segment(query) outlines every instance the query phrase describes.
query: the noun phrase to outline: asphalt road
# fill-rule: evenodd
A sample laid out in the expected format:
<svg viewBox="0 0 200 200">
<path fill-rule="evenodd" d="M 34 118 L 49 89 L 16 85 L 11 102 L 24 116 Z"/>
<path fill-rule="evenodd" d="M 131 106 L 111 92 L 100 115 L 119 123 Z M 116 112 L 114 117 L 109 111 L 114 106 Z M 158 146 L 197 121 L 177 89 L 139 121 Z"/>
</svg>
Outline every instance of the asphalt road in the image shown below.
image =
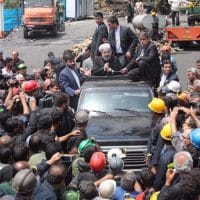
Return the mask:
<svg viewBox="0 0 200 200">
<path fill-rule="evenodd" d="M 65 22 L 66 31 L 58 34 L 58 37 L 54 38 L 48 35 L 40 36 L 35 35 L 30 39 L 24 40 L 22 30 L 21 28 L 15 30 L 6 38 L 0 40 L 0 48 L 3 48 L 4 52 L 4 57 L 10 56 L 13 50 L 19 50 L 20 58 L 23 59 L 28 67 L 29 72 L 36 68 L 40 68 L 43 66 L 43 62 L 47 57 L 48 52 L 50 51 L 54 52 L 57 57 L 62 57 L 62 52 L 66 49 L 72 48 L 72 46 L 83 41 L 85 39 L 92 36 L 96 26 L 94 19 L 88 19 L 84 20 L 72 22 Z M 185 87 L 187 81 L 186 78 L 186 69 L 190 67 L 195 67 L 195 61 L 200 58 L 200 48 L 190 48 L 183 51 L 178 52 L 175 56 L 177 60 L 178 66 L 179 67 L 178 72 L 183 88 Z M 126 24 L 126 19 L 120 19 L 120 24 Z M 132 25 L 128 25 L 131 27 L 132 29 Z"/>
</svg>

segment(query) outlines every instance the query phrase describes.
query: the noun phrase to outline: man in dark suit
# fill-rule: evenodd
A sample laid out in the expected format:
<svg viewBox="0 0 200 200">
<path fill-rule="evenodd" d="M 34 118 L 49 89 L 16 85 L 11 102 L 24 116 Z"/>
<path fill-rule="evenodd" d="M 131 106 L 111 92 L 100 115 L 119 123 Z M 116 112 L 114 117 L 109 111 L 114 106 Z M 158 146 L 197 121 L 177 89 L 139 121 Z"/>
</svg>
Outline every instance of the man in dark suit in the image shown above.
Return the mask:
<svg viewBox="0 0 200 200">
<path fill-rule="evenodd" d="M 168 84 L 172 81 L 176 81 L 178 82 L 179 80 L 177 75 L 172 69 L 172 65 L 170 61 L 171 60 L 167 60 L 163 61 L 162 67 L 162 71 L 160 76 L 159 91 L 160 93 L 165 94 L 171 91 L 170 90 L 168 87 Z"/>
<path fill-rule="evenodd" d="M 126 65 L 127 61 L 131 59 L 133 55 L 138 42 L 138 38 L 137 37 L 129 27 L 119 25 L 119 24 L 118 20 L 116 16 L 112 16 L 110 17 L 109 17 L 107 22 L 108 22 L 109 29 L 110 29 L 108 42 L 110 43 L 113 53 L 113 54 L 119 58 L 120 62 L 123 67 Z"/>
<path fill-rule="evenodd" d="M 97 12 L 95 15 L 95 19 L 96 21 L 97 27 L 94 34 L 92 38 L 91 48 L 91 52 L 93 56 L 100 56 L 99 47 L 102 43 L 108 39 L 108 33 L 107 26 L 104 24 L 103 19 L 103 14 L 101 12 Z"/>
<path fill-rule="evenodd" d="M 70 97 L 70 105 L 76 112 L 79 96 L 81 91 L 80 88 L 82 83 L 84 82 L 85 78 L 80 74 L 76 68 L 76 65 L 74 60 L 75 56 L 73 55 L 72 51 L 68 50 L 65 50 L 63 54 L 63 59 L 65 63 L 65 68 L 60 72 L 59 77 L 59 83 L 61 87 L 61 91 L 68 94 Z"/>
<path fill-rule="evenodd" d="M 137 47 L 137 49 L 132 59 L 128 64 L 126 67 L 121 70 L 121 73 L 124 74 L 128 73 L 129 78 L 133 81 L 147 81 L 153 83 L 151 84 L 157 87 L 159 83 L 161 70 L 159 57 L 158 53 L 157 48 L 150 40 L 149 34 L 145 32 L 140 35 L 140 42 Z"/>
</svg>

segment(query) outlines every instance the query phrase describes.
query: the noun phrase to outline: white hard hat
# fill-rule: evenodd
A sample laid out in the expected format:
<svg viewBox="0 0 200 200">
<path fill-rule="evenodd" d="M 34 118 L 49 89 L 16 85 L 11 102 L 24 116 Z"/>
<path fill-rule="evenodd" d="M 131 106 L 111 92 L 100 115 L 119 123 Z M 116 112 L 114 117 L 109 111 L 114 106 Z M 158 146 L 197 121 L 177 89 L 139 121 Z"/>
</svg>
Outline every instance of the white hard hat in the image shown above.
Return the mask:
<svg viewBox="0 0 200 200">
<path fill-rule="evenodd" d="M 168 89 L 173 92 L 177 93 L 181 91 L 181 86 L 179 82 L 177 81 L 172 80 L 172 82 L 171 80 L 169 84 L 167 84 Z"/>
<path fill-rule="evenodd" d="M 78 111 L 75 115 L 75 122 L 80 124 L 83 123 L 87 122 L 89 119 L 89 112 L 85 110 L 82 110 Z"/>
<path fill-rule="evenodd" d="M 107 154 L 107 160 L 110 161 L 108 160 L 112 159 L 113 155 L 115 155 L 120 158 L 125 158 L 126 156 L 126 154 L 122 152 L 122 149 L 118 148 L 113 148 L 109 150 Z"/>
<path fill-rule="evenodd" d="M 99 188 L 98 189 L 100 197 L 104 199 L 111 199 L 116 189 L 116 182 L 113 180 L 109 179 L 104 181 L 99 185 Z"/>
</svg>

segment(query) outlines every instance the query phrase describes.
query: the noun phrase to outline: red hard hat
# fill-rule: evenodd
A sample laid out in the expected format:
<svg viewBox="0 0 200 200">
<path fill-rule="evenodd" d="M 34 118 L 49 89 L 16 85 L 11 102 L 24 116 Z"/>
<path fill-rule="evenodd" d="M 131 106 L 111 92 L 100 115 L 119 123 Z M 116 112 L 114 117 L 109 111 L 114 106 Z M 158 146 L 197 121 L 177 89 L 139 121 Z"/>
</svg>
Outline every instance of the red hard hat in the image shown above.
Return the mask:
<svg viewBox="0 0 200 200">
<path fill-rule="evenodd" d="M 98 172 L 104 169 L 106 165 L 106 158 L 104 153 L 102 152 L 97 152 L 93 153 L 93 154 L 90 160 L 90 168 L 94 171 Z"/>
<path fill-rule="evenodd" d="M 164 45 L 161 49 L 161 51 L 171 51 L 171 47 L 168 45 Z"/>
<path fill-rule="evenodd" d="M 37 82 L 34 80 L 31 80 L 27 81 L 24 85 L 24 92 L 30 92 L 35 90 L 39 87 Z"/>
</svg>

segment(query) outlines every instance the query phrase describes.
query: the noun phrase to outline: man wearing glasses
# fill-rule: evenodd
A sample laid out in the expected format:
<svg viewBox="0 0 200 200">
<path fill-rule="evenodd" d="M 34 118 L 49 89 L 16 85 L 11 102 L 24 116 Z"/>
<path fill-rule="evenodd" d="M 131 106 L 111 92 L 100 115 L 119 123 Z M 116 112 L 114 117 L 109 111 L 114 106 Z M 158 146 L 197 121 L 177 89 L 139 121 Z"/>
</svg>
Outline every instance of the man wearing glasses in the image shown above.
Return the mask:
<svg viewBox="0 0 200 200">
<path fill-rule="evenodd" d="M 146 81 L 151 82 L 153 86 L 157 86 L 159 82 L 161 70 L 160 62 L 158 53 L 157 48 L 154 44 L 154 43 L 150 41 L 150 37 L 148 33 L 147 34 L 146 32 L 141 34 L 139 39 L 140 43 L 138 44 L 137 49 L 132 59 L 128 64 L 126 67 L 121 70 L 121 74 L 125 74 L 128 73 L 128 75 L 131 80 L 136 82 L 141 81 Z"/>
</svg>

